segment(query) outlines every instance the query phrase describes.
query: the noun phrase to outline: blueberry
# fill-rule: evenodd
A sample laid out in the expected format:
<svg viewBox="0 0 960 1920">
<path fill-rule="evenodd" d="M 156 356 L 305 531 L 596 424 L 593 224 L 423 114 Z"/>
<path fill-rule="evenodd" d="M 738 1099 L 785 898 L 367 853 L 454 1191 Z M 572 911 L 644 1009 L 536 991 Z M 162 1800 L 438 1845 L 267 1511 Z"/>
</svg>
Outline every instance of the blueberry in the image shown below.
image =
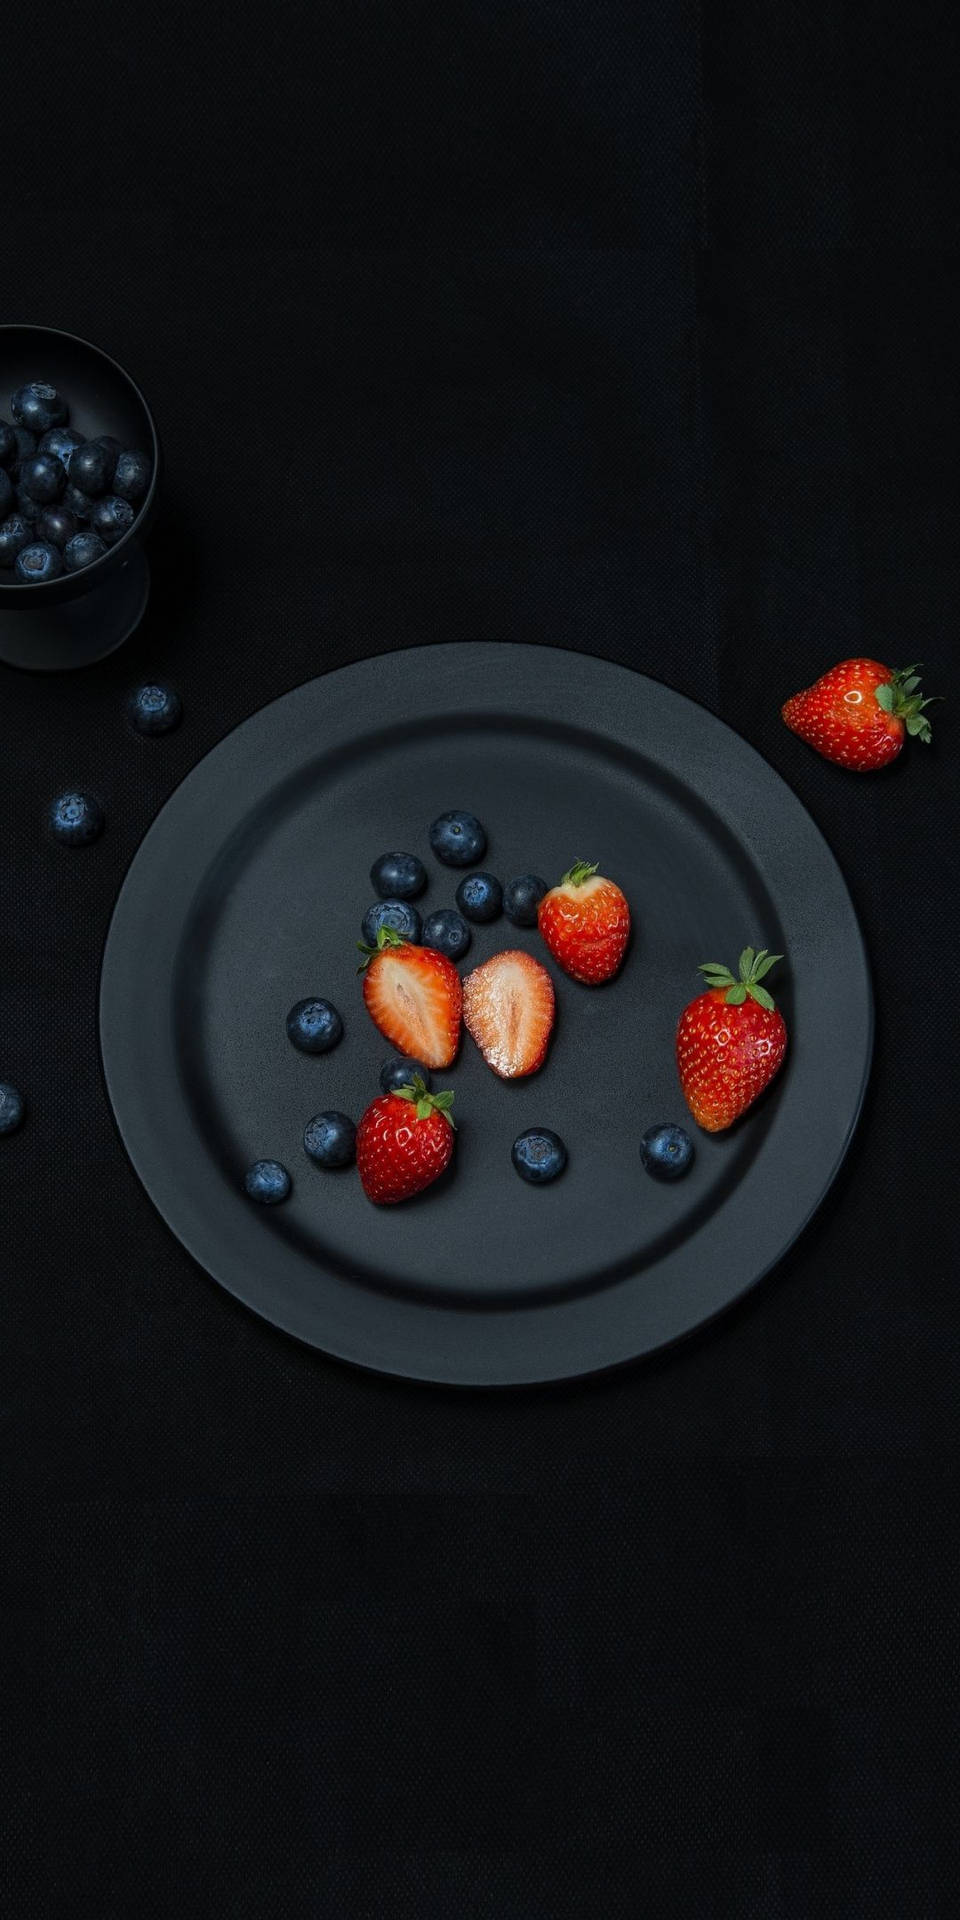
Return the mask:
<svg viewBox="0 0 960 1920">
<path fill-rule="evenodd" d="M 363 941 L 370 947 L 376 947 L 378 930 L 382 927 L 390 927 L 405 940 L 419 945 L 422 935 L 422 923 L 420 914 L 414 906 L 401 899 L 376 901 L 365 913 L 361 927 Z"/>
<path fill-rule="evenodd" d="M 115 545 L 127 532 L 136 518 L 136 511 L 130 503 L 113 494 L 96 501 L 91 511 L 90 522 L 92 529 L 110 546 Z"/>
<path fill-rule="evenodd" d="M 58 426 L 50 429 L 41 436 L 38 451 L 51 454 L 58 459 L 66 471 L 72 451 L 84 443 L 84 436 L 65 426 Z"/>
<path fill-rule="evenodd" d="M 67 471 L 71 484 L 88 496 L 99 496 L 106 492 L 111 480 L 114 462 L 111 452 L 97 440 L 86 442 L 74 450 L 70 457 Z"/>
<path fill-rule="evenodd" d="M 317 1165 L 327 1168 L 339 1168 L 349 1165 L 355 1158 L 356 1127 L 350 1118 L 338 1110 L 329 1110 L 315 1116 L 306 1126 L 303 1137 L 304 1149 L 310 1159 Z"/>
<path fill-rule="evenodd" d="M 461 912 L 470 920 L 480 923 L 489 923 L 499 917 L 502 911 L 503 895 L 501 884 L 494 876 L 482 871 L 465 877 L 456 888 L 456 899 Z"/>
<path fill-rule="evenodd" d="M 689 1169 L 695 1157 L 694 1144 L 688 1133 L 680 1126 L 670 1123 L 664 1123 L 647 1129 L 642 1138 L 640 1148 L 643 1165 L 650 1174 L 662 1180 L 672 1180 L 682 1177 Z"/>
<path fill-rule="evenodd" d="M 64 549 L 64 562 L 68 571 L 75 572 L 91 565 L 108 550 L 98 535 L 89 530 L 84 530 L 76 533 L 67 543 Z"/>
<path fill-rule="evenodd" d="M 73 515 L 59 504 L 54 504 L 45 508 L 37 523 L 37 534 L 41 540 L 64 549 L 78 529 Z"/>
<path fill-rule="evenodd" d="M 422 894 L 428 883 L 427 871 L 422 862 L 414 855 L 403 852 L 386 853 L 375 862 L 370 871 L 370 878 L 376 892 L 382 899 L 411 900 Z"/>
<path fill-rule="evenodd" d="M 68 480 L 61 499 L 61 504 L 73 513 L 78 522 L 83 523 L 88 521 L 95 503 L 92 497 L 83 492 L 73 484 Z"/>
<path fill-rule="evenodd" d="M 415 1059 L 396 1056 L 384 1063 L 379 1076 L 379 1084 L 385 1094 L 396 1092 L 398 1088 L 411 1085 L 414 1075 L 420 1075 L 429 1091 L 432 1085 L 431 1071 L 422 1063 Z"/>
<path fill-rule="evenodd" d="M 0 518 L 6 518 L 12 511 L 15 499 L 14 486 L 8 474 L 2 466 L 0 466 Z"/>
<path fill-rule="evenodd" d="M 66 846 L 78 847 L 90 844 L 98 838 L 104 827 L 104 816 L 98 803 L 92 796 L 70 791 L 58 797 L 51 805 L 49 817 L 51 831 L 56 839 Z"/>
<path fill-rule="evenodd" d="M 29 522 L 18 512 L 13 512 L 0 526 L 0 567 L 11 567 L 22 547 L 28 544 L 33 537 L 33 531 Z"/>
<path fill-rule="evenodd" d="M 17 463 L 19 459 L 19 449 L 15 430 L 6 422 L 0 419 L 0 468 L 8 469 Z"/>
<path fill-rule="evenodd" d="M 440 816 L 432 824 L 429 835 L 431 848 L 438 859 L 445 864 L 456 867 L 473 867 L 483 858 L 487 847 L 486 833 L 478 819 L 469 812 L 455 809 Z"/>
<path fill-rule="evenodd" d="M 0 1137 L 14 1133 L 21 1125 L 24 1117 L 25 1105 L 23 1098 L 17 1089 L 10 1084 L 0 1082 Z"/>
<path fill-rule="evenodd" d="M 504 912 L 513 925 L 524 927 L 536 927 L 538 918 L 537 909 L 540 901 L 548 890 L 546 882 L 536 875 L 528 874 L 514 879 L 504 889 L 503 902 Z"/>
<path fill-rule="evenodd" d="M 65 469 L 59 459 L 53 454 L 39 452 L 22 463 L 20 477 L 20 486 L 29 497 L 43 504 L 47 504 L 59 498 L 66 483 Z"/>
<path fill-rule="evenodd" d="M 307 998 L 296 1003 L 287 1015 L 286 1030 L 291 1043 L 301 1052 L 312 1054 L 326 1053 L 338 1044 L 343 1035 L 343 1024 L 340 1014 L 333 1004 L 322 998 Z"/>
<path fill-rule="evenodd" d="M 65 424 L 68 418 L 67 405 L 52 385 L 40 381 L 29 383 L 21 388 L 12 396 L 10 404 L 12 417 L 21 426 L 34 433 L 40 434 L 55 426 Z"/>
<path fill-rule="evenodd" d="M 17 446 L 16 463 L 18 467 L 38 450 L 38 436 L 28 428 L 24 426 L 17 425 L 14 429 Z"/>
<path fill-rule="evenodd" d="M 285 1200 L 291 1191 L 292 1182 L 286 1169 L 278 1162 L 270 1160 L 262 1160 L 253 1164 L 244 1176 L 244 1189 L 249 1198 L 263 1205 L 276 1205 Z"/>
<path fill-rule="evenodd" d="M 37 501 L 31 496 L 18 484 L 16 488 L 16 510 L 31 526 L 35 527 L 44 510 L 43 504 Z"/>
<path fill-rule="evenodd" d="M 121 451 L 117 458 L 112 484 L 114 494 L 134 503 L 139 502 L 146 493 L 151 479 L 152 465 L 147 456 L 137 451 Z"/>
<path fill-rule="evenodd" d="M 132 695 L 129 705 L 130 716 L 135 729 L 145 735 L 159 735 L 170 731 L 178 725 L 182 715 L 182 706 L 178 694 L 171 688 L 157 684 L 149 684 L 141 687 Z M 95 539 L 95 534 L 85 537 Z"/>
<path fill-rule="evenodd" d="M 458 960 L 466 954 L 471 943 L 471 930 L 460 914 L 452 909 L 438 909 L 429 916 L 423 927 L 422 944 L 443 954 L 452 961 Z"/>
<path fill-rule="evenodd" d="M 30 543 L 20 549 L 16 557 L 15 570 L 18 580 L 31 583 L 42 583 L 54 579 L 62 572 L 63 566 L 62 558 L 57 548 L 48 543 L 31 538 Z"/>
<path fill-rule="evenodd" d="M 532 1184 L 543 1184 L 552 1181 L 562 1173 L 567 1163 L 567 1151 L 560 1137 L 550 1129 L 532 1128 L 521 1134 L 514 1142 L 511 1155 L 513 1165 L 522 1178 Z"/>
</svg>

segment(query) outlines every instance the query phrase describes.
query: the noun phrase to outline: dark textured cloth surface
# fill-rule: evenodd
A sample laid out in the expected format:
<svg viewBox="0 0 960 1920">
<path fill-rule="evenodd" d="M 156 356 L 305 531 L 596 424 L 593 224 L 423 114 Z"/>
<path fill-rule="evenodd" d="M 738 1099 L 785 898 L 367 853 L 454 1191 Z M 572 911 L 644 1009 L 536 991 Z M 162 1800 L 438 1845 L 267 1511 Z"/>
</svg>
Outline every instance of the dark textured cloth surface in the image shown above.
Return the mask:
<svg viewBox="0 0 960 1920">
<path fill-rule="evenodd" d="M 958 1373 L 953 1021 L 945 877 L 958 826 L 956 629 L 960 544 L 956 91 L 960 38 L 953 8 L 806 3 L 383 6 L 341 9 L 166 10 L 160 39 L 135 42 L 117 12 L 46 8 L 41 48 L 7 29 L 4 317 L 65 326 L 100 341 L 136 373 L 156 408 L 169 466 L 150 614 L 135 641 L 103 667 L 54 681 L 0 670 L 0 1070 L 29 1100 L 29 1125 L 0 1146 L 4 1739 L 0 1907 L 14 1915 L 379 1920 L 809 1920 L 955 1911 L 956 1537 Z M 864 922 L 878 993 L 877 1061 L 862 1125 L 837 1186 L 798 1246 L 745 1305 L 672 1354 L 598 1382 L 482 1398 L 401 1386 L 333 1364 L 264 1327 L 197 1270 L 157 1219 L 119 1147 L 100 1080 L 96 1026 L 97 966 L 119 880 L 159 805 L 204 752 L 259 705 L 323 669 L 400 645 L 483 635 L 587 649 L 658 675 L 741 729 L 798 790 L 836 850 Z M 878 778 L 844 776 L 785 732 L 778 702 L 836 659 L 857 651 L 927 664 L 938 737 Z M 102 795 L 109 826 L 96 848 L 67 856 L 41 830 L 48 797 L 76 783 Z M 123 722 L 124 691 L 149 674 L 179 687 L 186 718 L 167 741 L 142 741 Z"/>
</svg>

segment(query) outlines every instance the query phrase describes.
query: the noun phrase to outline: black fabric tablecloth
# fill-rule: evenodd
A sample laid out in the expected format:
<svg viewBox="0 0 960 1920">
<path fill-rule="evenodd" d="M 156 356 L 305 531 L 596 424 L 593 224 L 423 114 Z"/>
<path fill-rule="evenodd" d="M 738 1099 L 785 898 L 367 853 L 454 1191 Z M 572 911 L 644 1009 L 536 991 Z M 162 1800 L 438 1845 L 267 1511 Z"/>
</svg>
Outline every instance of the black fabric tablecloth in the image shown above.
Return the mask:
<svg viewBox="0 0 960 1920">
<path fill-rule="evenodd" d="M 4 317 L 65 326 L 100 341 L 136 373 L 155 406 L 169 465 L 150 613 L 137 639 L 105 666 L 53 681 L 0 669 L 0 1073 L 26 1092 L 30 1124 L 0 1146 L 5 1720 L 0 1901 L 11 1914 L 421 1920 L 714 1920 L 947 1914 L 956 1892 L 949 1768 L 955 1755 L 957 1374 L 954 993 L 945 926 L 957 821 L 956 622 L 960 573 L 956 94 L 958 18 L 946 5 L 658 4 L 290 7 L 166 11 L 156 39 L 136 38 L 121 11 L 52 8 L 6 28 Z M 402 645 L 483 635 L 588 649 L 660 676 L 742 730 L 798 790 L 837 851 L 868 934 L 880 1011 L 875 1071 L 862 1126 L 835 1191 L 790 1257 L 738 1311 L 658 1362 L 562 1390 L 477 1397 L 406 1387 L 331 1363 L 262 1326 L 195 1268 L 154 1215 L 117 1142 L 98 1069 L 96 986 L 102 945 L 120 877 L 161 802 L 207 749 L 264 702 L 325 668 Z M 879 778 L 846 777 L 800 746 L 777 719 L 780 700 L 836 659 L 855 651 L 928 664 L 938 737 Z M 41 829 L 50 794 L 78 782 L 103 795 L 109 827 L 94 849 L 67 857 Z M 124 727 L 123 692 L 144 675 L 169 678 L 184 696 L 182 730 L 157 744 Z"/>
</svg>

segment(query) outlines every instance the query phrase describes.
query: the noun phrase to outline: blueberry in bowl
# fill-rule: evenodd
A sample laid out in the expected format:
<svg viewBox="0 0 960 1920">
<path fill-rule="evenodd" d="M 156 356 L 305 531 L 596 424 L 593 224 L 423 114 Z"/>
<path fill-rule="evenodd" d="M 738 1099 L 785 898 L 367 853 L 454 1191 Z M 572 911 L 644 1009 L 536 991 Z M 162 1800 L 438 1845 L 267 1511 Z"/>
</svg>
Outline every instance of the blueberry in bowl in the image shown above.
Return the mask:
<svg viewBox="0 0 960 1920">
<path fill-rule="evenodd" d="M 0 568 L 13 568 L 19 550 L 33 540 L 33 527 L 19 511 L 15 511 L 0 524 Z"/>
<path fill-rule="evenodd" d="M 36 434 L 41 434 L 54 427 L 66 423 L 68 416 L 67 404 L 53 386 L 43 381 L 31 381 L 20 388 L 11 396 L 10 407 L 12 418 L 16 424 Z"/>
<path fill-rule="evenodd" d="M 74 534 L 67 542 L 63 549 L 64 564 L 68 571 L 75 572 L 90 566 L 107 551 L 106 545 L 98 535 L 88 529 L 82 529 Z"/>
<path fill-rule="evenodd" d="M 117 457 L 112 480 L 112 493 L 136 505 L 144 497 L 150 483 L 151 467 L 148 457 L 137 450 L 122 450 Z"/>
<path fill-rule="evenodd" d="M 110 450 L 96 439 L 79 445 L 71 454 L 67 470 L 70 482 L 88 496 L 94 498 L 106 493 L 112 481 L 115 459 Z"/>
<path fill-rule="evenodd" d="M 503 908 L 503 893 L 500 881 L 489 873 L 477 872 L 465 877 L 459 884 L 456 891 L 457 904 L 462 914 L 468 919 L 480 924 L 490 923 L 499 917 Z"/>
<path fill-rule="evenodd" d="M 15 497 L 14 485 L 5 469 L 0 466 L 0 518 L 6 518 L 13 508 Z"/>
<path fill-rule="evenodd" d="M 14 570 L 18 580 L 31 584 L 55 579 L 63 570 L 63 561 L 59 549 L 50 543 L 31 537 L 29 544 L 21 547 L 16 557 Z"/>
<path fill-rule="evenodd" d="M 21 464 L 19 484 L 23 491 L 32 499 L 43 505 L 59 499 L 66 483 L 66 473 L 61 461 L 52 453 L 37 452 Z"/>
<path fill-rule="evenodd" d="M 53 454 L 61 463 L 66 471 L 73 451 L 83 443 L 83 437 L 72 428 L 65 426 L 58 426 L 48 430 L 39 440 L 38 452 Z"/>
<path fill-rule="evenodd" d="M 76 336 L 50 328 L 0 325 L 0 469 L 17 490 L 13 502 L 0 501 L 0 526 L 17 514 L 35 530 L 32 543 L 55 547 L 60 564 L 16 569 L 17 531 L 7 543 L 4 563 L 0 565 L 0 660 L 29 670 L 46 671 L 82 666 L 110 652 L 132 633 L 145 610 L 150 577 L 143 542 L 156 509 L 160 464 L 159 442 L 149 406 L 135 381 L 108 353 Z M 80 531 L 88 529 L 96 501 L 101 503 L 96 544 L 65 551 Z M 72 516 L 73 522 L 40 522 L 52 507 Z M 120 464 L 122 487 L 113 485 Z"/>
<path fill-rule="evenodd" d="M 430 846 L 435 856 L 445 864 L 456 867 L 474 867 L 483 858 L 487 848 L 486 832 L 480 821 L 470 812 L 463 810 L 452 810 L 439 816 L 432 824 L 429 831 Z"/>
<path fill-rule="evenodd" d="M 36 524 L 36 532 L 40 540 L 51 543 L 64 557 L 66 547 L 77 531 L 77 523 L 72 513 L 57 501 L 43 509 Z"/>
</svg>

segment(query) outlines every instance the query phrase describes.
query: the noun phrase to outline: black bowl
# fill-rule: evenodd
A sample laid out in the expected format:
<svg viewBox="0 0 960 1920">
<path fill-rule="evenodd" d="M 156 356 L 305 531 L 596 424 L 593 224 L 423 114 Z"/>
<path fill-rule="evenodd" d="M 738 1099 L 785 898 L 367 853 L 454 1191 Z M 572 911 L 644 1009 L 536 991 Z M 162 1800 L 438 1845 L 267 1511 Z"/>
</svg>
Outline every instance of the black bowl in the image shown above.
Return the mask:
<svg viewBox="0 0 960 1920">
<path fill-rule="evenodd" d="M 70 424 L 89 439 L 106 433 L 150 456 L 153 470 L 148 491 L 127 534 L 89 567 L 42 583 L 20 582 L 6 569 L 0 570 L 0 660 L 33 670 L 56 670 L 84 665 L 113 651 L 130 635 L 143 615 L 149 591 L 149 571 L 142 543 L 155 511 L 161 460 L 159 438 L 150 408 L 133 378 L 104 351 L 77 336 L 55 329 L 22 325 L 0 325 L 0 418 L 10 419 L 9 398 L 21 385 L 33 380 L 48 380 L 68 402 Z"/>
</svg>

